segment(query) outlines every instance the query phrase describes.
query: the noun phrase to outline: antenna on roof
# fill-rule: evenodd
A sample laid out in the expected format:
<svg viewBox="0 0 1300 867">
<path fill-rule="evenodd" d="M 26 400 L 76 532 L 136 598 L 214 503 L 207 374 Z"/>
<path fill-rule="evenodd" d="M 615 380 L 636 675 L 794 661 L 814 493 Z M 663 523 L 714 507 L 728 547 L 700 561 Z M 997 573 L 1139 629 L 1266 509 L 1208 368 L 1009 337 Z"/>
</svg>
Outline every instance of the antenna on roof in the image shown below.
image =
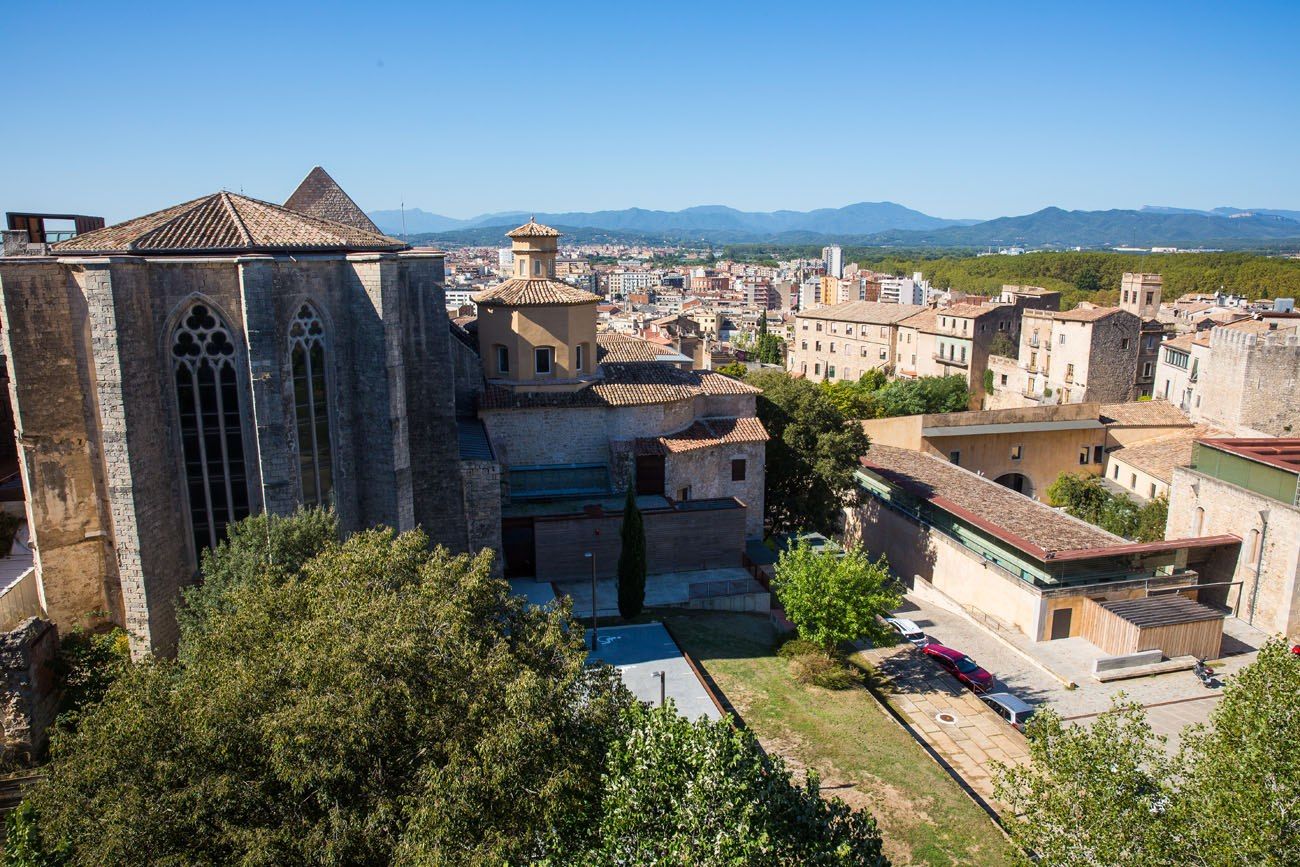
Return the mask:
<svg viewBox="0 0 1300 867">
<path fill-rule="evenodd" d="M 407 232 L 405 218 L 404 204 L 404 200 L 399 203 L 399 205 L 401 212 L 402 230 L 402 234 L 406 236 Z"/>
</svg>

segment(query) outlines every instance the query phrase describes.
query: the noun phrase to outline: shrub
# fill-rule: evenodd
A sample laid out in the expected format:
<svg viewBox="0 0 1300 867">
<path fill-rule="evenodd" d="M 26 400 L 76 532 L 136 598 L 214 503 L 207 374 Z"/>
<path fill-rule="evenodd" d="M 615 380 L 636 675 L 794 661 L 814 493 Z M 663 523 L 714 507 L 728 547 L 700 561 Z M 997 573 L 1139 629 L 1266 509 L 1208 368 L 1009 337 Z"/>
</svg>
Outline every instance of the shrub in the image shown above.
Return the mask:
<svg viewBox="0 0 1300 867">
<path fill-rule="evenodd" d="M 823 654 L 822 649 L 813 642 L 795 637 L 791 637 L 780 645 L 777 651 L 777 655 L 782 658 L 789 659 L 799 656 L 810 654 Z"/>
<path fill-rule="evenodd" d="M 790 670 L 794 679 L 801 683 L 815 685 L 822 688 L 833 690 L 844 690 L 856 684 L 857 680 L 853 673 L 840 662 L 819 651 L 795 656 L 791 659 Z"/>
</svg>

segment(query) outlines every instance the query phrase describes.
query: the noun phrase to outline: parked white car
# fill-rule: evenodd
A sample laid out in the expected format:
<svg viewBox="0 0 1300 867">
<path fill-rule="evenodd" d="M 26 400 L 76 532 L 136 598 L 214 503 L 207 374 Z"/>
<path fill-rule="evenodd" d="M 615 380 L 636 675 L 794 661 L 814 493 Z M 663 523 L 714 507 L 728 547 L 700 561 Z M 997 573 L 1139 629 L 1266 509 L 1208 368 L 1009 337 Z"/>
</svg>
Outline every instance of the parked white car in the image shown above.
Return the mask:
<svg viewBox="0 0 1300 867">
<path fill-rule="evenodd" d="M 917 646 L 922 647 L 929 643 L 929 639 L 914 621 L 903 618 L 886 618 L 885 621 L 906 640 Z"/>
</svg>

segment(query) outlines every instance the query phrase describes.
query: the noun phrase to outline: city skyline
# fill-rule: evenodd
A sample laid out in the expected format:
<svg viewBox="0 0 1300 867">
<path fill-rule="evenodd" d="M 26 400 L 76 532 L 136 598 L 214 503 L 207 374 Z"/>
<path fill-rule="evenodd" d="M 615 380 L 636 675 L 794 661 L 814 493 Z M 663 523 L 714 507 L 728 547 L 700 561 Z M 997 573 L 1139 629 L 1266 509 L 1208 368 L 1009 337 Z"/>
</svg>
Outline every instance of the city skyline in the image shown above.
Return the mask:
<svg viewBox="0 0 1300 867">
<path fill-rule="evenodd" d="M 281 202 L 313 164 L 326 165 L 366 211 L 406 206 L 461 219 L 501 210 L 588 211 L 636 207 L 665 211 L 716 203 L 748 211 L 807 210 L 864 201 L 892 201 L 934 216 L 975 220 L 1029 213 L 1047 206 L 1091 210 L 1144 206 L 1300 208 L 1300 179 L 1288 166 L 1300 119 L 1287 109 L 1299 75 L 1284 59 L 1300 30 L 1300 8 L 1261 1 L 1232 8 L 1199 4 L 1096 5 L 1087 12 L 1006 6 L 980 17 L 947 3 L 919 9 L 829 5 L 799 17 L 782 7 L 658 7 L 652 17 L 633 10 L 568 5 L 542 14 L 509 5 L 429 11 L 393 3 L 382 16 L 291 3 L 246 14 L 139 5 L 135 16 L 84 4 L 12 10 L 0 46 L 14 68 L 39 70 L 20 112 L 12 108 L 4 125 L 26 145 L 3 177 L 1 209 L 96 212 L 114 222 L 223 188 Z M 552 169 L 544 176 L 518 174 L 539 158 Z"/>
</svg>

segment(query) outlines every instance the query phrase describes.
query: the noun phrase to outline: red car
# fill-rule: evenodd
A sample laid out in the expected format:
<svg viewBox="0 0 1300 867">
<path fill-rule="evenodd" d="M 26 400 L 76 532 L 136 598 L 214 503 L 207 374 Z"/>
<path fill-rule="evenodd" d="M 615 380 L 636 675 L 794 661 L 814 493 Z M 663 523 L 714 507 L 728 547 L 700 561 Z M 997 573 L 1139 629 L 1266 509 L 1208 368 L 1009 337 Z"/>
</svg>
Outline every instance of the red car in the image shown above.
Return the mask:
<svg viewBox="0 0 1300 867">
<path fill-rule="evenodd" d="M 971 658 L 957 650 L 938 644 L 932 643 L 922 648 L 924 653 L 958 679 L 961 683 L 977 693 L 983 693 L 992 687 L 994 682 L 993 676 L 974 662 Z"/>
</svg>

